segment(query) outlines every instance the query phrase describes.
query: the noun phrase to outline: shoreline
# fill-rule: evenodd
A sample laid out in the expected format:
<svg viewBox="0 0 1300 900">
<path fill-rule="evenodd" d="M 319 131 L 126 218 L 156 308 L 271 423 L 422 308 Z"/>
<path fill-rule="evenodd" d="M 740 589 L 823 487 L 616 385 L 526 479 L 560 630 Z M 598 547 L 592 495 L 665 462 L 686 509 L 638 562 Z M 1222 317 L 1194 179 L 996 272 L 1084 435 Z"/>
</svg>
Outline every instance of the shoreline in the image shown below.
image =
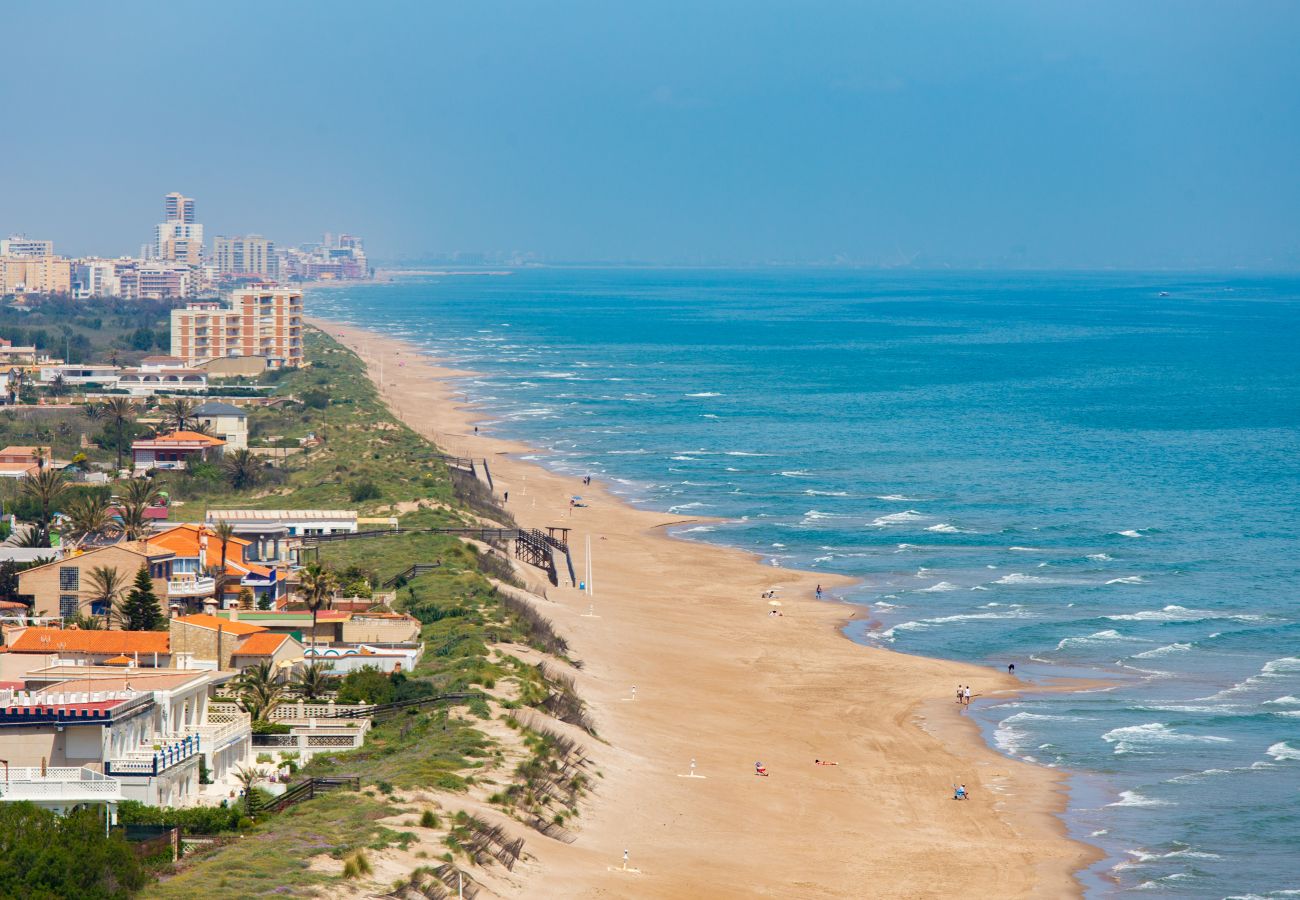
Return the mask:
<svg viewBox="0 0 1300 900">
<path fill-rule="evenodd" d="M 525 527 L 573 526 L 576 565 L 582 566 L 582 543 L 592 535 L 595 597 L 568 587 L 550 589 L 543 608 L 585 665 L 575 676 L 601 734 L 587 747 L 601 773 L 578 821 L 573 845 L 532 838 L 527 848 L 537 859 L 513 873 L 521 893 L 689 895 L 707 886 L 711 895 L 785 894 L 858 897 L 867 878 L 875 892 L 895 896 L 1078 896 L 1083 892 L 1077 874 L 1104 854 L 1069 837 L 1063 820 L 1069 774 L 1006 757 L 985 742 L 977 724 L 951 701 L 953 684 L 973 684 L 984 697 L 1050 691 L 980 666 L 916 656 L 854 643 L 842 631 L 863 609 L 839 600 L 815 601 L 812 586 L 847 587 L 858 579 L 768 567 L 749 551 L 671 536 L 669 528 L 705 519 L 635 508 L 593 481 L 588 487 L 519 456 L 543 452 L 518 442 L 473 432 L 478 412 L 464 403 L 449 380 L 471 374 L 438 366 L 416 345 L 354 326 L 312 318 L 313 324 L 360 355 L 393 414 L 451 454 L 491 457 L 497 487 L 515 495 L 507 507 Z M 972 801 L 953 803 L 952 782 L 965 782 Z M 580 489 L 590 506 L 568 510 L 567 498 Z M 777 584 L 783 588 L 779 608 L 760 595 Z M 772 777 L 754 778 L 753 760 L 764 760 Z M 637 873 L 617 871 L 625 848 Z M 693 758 L 704 778 L 682 781 Z M 814 767 L 813 757 L 831 758 L 838 767 Z"/>
</svg>

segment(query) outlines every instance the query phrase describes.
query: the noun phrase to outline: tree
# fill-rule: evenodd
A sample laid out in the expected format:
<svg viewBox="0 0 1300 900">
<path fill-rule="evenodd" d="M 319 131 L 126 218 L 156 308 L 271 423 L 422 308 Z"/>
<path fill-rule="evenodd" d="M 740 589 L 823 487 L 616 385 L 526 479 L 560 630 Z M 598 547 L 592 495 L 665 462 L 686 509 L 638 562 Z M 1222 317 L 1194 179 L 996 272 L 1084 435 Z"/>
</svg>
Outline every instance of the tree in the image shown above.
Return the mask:
<svg viewBox="0 0 1300 900">
<path fill-rule="evenodd" d="M 43 898 L 73 897 L 103 900 L 126 900 L 148 884 L 149 875 L 119 829 L 106 835 L 102 810 L 95 808 L 77 810 L 62 817 L 28 802 L 0 803 L 0 886 L 0 896 Z"/>
<path fill-rule="evenodd" d="M 110 505 L 101 495 L 82 491 L 75 496 L 65 505 L 64 513 L 67 518 L 66 534 L 75 543 L 79 545 L 86 542 L 113 536 L 122 529 L 112 515 Z"/>
<path fill-rule="evenodd" d="M 135 577 L 134 583 L 121 606 L 118 618 L 124 630 L 145 631 L 156 630 L 164 619 L 158 600 L 154 592 L 151 576 L 147 565 L 141 565 Z"/>
<path fill-rule="evenodd" d="M 66 395 L 69 391 L 69 387 L 62 373 L 58 373 L 51 381 L 49 386 L 50 394 L 56 398 L 60 398 Z"/>
<path fill-rule="evenodd" d="M 139 540 L 149 533 L 150 527 L 145 511 L 161 499 L 161 495 L 152 481 L 146 478 L 134 478 L 127 481 L 122 494 L 120 509 L 124 534 L 128 540 Z"/>
<path fill-rule="evenodd" d="M 257 457 L 249 450 L 245 448 L 240 448 L 227 455 L 223 461 L 223 468 L 227 478 L 234 489 L 241 490 L 255 486 L 261 479 L 261 464 Z"/>
<path fill-rule="evenodd" d="M 36 473 L 25 476 L 20 483 L 22 493 L 33 500 L 38 508 L 35 525 L 39 547 L 50 547 L 50 526 L 56 505 L 67 489 L 67 482 L 62 472 L 51 468 L 41 468 Z"/>
<path fill-rule="evenodd" d="M 193 400 L 181 397 L 176 397 L 162 404 L 161 409 L 164 419 L 164 424 L 176 431 L 186 430 L 194 419 L 194 411 L 197 407 Z"/>
<path fill-rule="evenodd" d="M 241 766 L 234 769 L 235 778 L 242 786 L 244 791 L 245 805 L 246 810 L 251 814 L 253 797 L 252 790 L 255 785 L 267 779 L 270 775 L 266 770 L 258 768 Z"/>
<path fill-rule="evenodd" d="M 116 469 L 121 470 L 125 438 L 127 437 L 128 427 L 134 421 L 136 409 L 132 401 L 124 397 L 114 397 L 105 401 L 100 408 L 100 415 L 112 430 L 114 448 L 116 452 Z"/>
<path fill-rule="evenodd" d="M 253 611 L 255 602 L 254 592 L 246 586 L 241 588 L 238 597 L 238 605 L 240 610 Z"/>
<path fill-rule="evenodd" d="M 311 641 L 314 648 L 316 639 L 318 613 L 321 608 L 332 606 L 333 595 L 338 590 L 338 581 L 333 572 L 318 565 L 311 565 L 300 571 L 300 592 L 303 596 L 305 604 L 312 612 L 312 628 Z"/>
<path fill-rule="evenodd" d="M 291 684 L 291 689 L 308 700 L 315 700 L 329 691 L 335 680 L 321 664 L 313 662 L 301 670 Z"/>
<path fill-rule="evenodd" d="M 103 609 L 103 618 L 106 624 L 117 609 L 121 597 L 127 586 L 127 581 L 117 568 L 108 566 L 98 566 L 91 569 L 87 576 L 88 589 L 87 598 L 93 607 L 98 606 Z"/>
<path fill-rule="evenodd" d="M 283 672 L 276 669 L 270 661 L 264 661 L 244 670 L 234 682 L 239 704 L 246 711 L 254 721 L 264 721 L 282 700 L 287 687 Z"/>
<path fill-rule="evenodd" d="M 216 595 L 219 601 L 224 600 L 225 584 L 227 576 L 227 558 L 229 541 L 234 537 L 234 527 L 229 521 L 221 521 L 211 528 L 214 534 L 220 542 L 220 565 L 216 575 Z"/>
<path fill-rule="evenodd" d="M 0 600 L 14 602 L 18 600 L 19 584 L 18 574 L 20 570 L 18 564 L 12 560 L 6 560 L 0 563 Z"/>
</svg>

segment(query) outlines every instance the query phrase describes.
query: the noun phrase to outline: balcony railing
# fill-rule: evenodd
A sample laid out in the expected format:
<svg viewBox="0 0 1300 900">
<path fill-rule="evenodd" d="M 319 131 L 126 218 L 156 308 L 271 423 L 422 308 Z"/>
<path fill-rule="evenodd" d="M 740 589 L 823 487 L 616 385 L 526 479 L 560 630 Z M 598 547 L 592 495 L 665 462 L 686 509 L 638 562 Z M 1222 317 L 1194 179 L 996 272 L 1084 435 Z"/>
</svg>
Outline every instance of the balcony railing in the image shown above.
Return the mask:
<svg viewBox="0 0 1300 900">
<path fill-rule="evenodd" d="M 84 767 L 48 767 L 42 772 L 41 768 L 15 767 L 6 771 L 4 781 L 0 783 L 0 800 L 8 801 L 59 802 L 66 803 L 89 802 L 119 802 L 122 798 L 120 781 Z"/>
<path fill-rule="evenodd" d="M 209 724 L 197 726 L 194 730 L 201 740 L 203 751 L 210 754 L 218 752 L 239 741 L 251 733 L 251 724 L 249 714 L 237 711 L 232 717 L 215 720 L 209 704 Z"/>
<path fill-rule="evenodd" d="M 181 597 L 204 596 L 212 594 L 216 588 L 215 578 L 205 576 L 195 578 L 168 580 L 168 595 L 172 597 Z"/>
<path fill-rule="evenodd" d="M 123 757 L 111 759 L 106 762 L 105 769 L 107 774 L 116 776 L 137 775 L 158 775 L 197 755 L 200 751 L 201 740 L 198 735 L 190 735 L 180 740 L 164 745 L 160 749 L 142 748 Z"/>
</svg>

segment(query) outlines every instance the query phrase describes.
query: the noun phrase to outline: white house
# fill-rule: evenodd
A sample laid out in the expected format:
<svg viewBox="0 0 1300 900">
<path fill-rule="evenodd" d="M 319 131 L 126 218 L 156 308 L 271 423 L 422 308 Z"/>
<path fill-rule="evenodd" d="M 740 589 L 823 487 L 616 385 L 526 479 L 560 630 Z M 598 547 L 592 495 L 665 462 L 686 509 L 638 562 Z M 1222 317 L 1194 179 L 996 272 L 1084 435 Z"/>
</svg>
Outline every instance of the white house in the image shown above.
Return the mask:
<svg viewBox="0 0 1300 900">
<path fill-rule="evenodd" d="M 228 449 L 248 448 L 248 416 L 245 411 L 231 404 L 217 401 L 208 401 L 198 406 L 193 412 L 194 417 L 207 428 L 207 432 L 225 441 Z"/>
</svg>

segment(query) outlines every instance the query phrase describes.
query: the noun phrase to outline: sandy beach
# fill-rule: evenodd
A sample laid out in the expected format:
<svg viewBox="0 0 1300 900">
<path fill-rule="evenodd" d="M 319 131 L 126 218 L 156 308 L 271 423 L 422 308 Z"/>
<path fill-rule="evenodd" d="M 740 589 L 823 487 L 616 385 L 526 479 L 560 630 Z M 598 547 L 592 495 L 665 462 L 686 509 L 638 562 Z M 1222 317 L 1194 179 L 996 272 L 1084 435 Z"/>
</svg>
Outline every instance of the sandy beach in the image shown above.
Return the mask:
<svg viewBox="0 0 1300 900">
<path fill-rule="evenodd" d="M 969 684 L 977 696 L 1014 691 L 1020 684 L 1000 671 L 860 646 L 840 634 L 845 622 L 866 609 L 814 598 L 817 583 L 830 593 L 850 582 L 763 565 L 751 554 L 669 537 L 665 529 L 688 519 L 634 508 L 602 489 L 518 459 L 531 448 L 474 431 L 476 415 L 446 378 L 460 374 L 433 364 L 412 345 L 349 326 L 315 323 L 365 358 L 386 402 L 402 420 L 452 454 L 489 458 L 498 494 L 509 491 L 508 508 L 523 527 L 570 526 L 580 578 L 587 536 L 591 536 L 594 597 L 562 584 L 540 605 L 584 665 L 576 679 L 600 733 L 587 747 L 599 773 L 570 845 L 534 836 L 526 846 L 533 859 L 512 873 L 521 897 L 944 897 L 1069 897 L 1082 893 L 1072 874 L 1096 857 L 1095 849 L 1068 839 L 1056 814 L 1065 803 L 1059 772 L 1007 759 L 987 747 L 954 697 L 958 684 Z M 953 784 L 965 783 L 972 799 L 953 801 Z M 569 509 L 573 494 L 582 494 L 586 508 Z M 756 760 L 766 765 L 769 777 L 755 776 Z M 776 588 L 779 607 L 762 595 Z M 625 849 L 631 871 L 620 871 Z"/>
</svg>

